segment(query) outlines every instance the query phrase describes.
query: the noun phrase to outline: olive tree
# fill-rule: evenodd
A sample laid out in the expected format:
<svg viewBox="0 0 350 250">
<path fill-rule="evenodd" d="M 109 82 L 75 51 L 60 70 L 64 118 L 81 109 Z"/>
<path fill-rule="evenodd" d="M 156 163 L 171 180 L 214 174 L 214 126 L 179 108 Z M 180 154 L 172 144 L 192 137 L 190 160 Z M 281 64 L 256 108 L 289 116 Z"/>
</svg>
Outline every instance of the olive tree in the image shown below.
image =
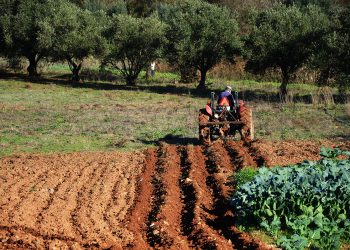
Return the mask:
<svg viewBox="0 0 350 250">
<path fill-rule="evenodd" d="M 341 12 L 339 20 L 340 20 L 340 28 L 336 32 L 336 37 L 335 42 L 333 48 L 334 48 L 333 59 L 335 63 L 334 69 L 338 84 L 339 84 L 340 90 L 348 90 L 350 87 L 350 63 L 349 65 L 350 59 L 350 6 L 348 8 Z"/>
<path fill-rule="evenodd" d="M 41 34 L 41 27 L 43 22 L 51 12 L 55 11 L 48 6 L 54 1 L 47 0 L 49 1 L 31 0 L 33 1 L 5 1 L 11 4 L 11 8 L 7 8 L 2 14 L 0 21 L 1 29 L 3 33 L 7 56 L 22 56 L 28 59 L 29 63 L 27 70 L 30 76 L 37 76 L 37 66 L 39 61 L 46 56 L 51 46 L 51 37 L 46 37 Z"/>
<path fill-rule="evenodd" d="M 257 72 L 266 70 L 268 68 L 277 68 L 281 70 L 282 82 L 280 86 L 280 98 L 284 102 L 287 94 L 287 86 L 290 81 L 292 74 L 296 72 L 302 65 L 306 63 L 315 52 L 320 38 L 327 32 L 329 24 L 329 20 L 319 7 L 310 6 L 302 10 L 296 6 L 288 7 L 284 5 L 278 5 L 278 7 L 252 14 L 252 25 L 251 32 L 246 39 L 246 50 L 248 58 L 246 69 L 249 71 Z"/>
<path fill-rule="evenodd" d="M 165 37 L 164 36 L 165 25 L 155 16 L 144 18 L 136 18 L 129 15 L 117 15 L 113 17 L 110 28 L 107 30 L 106 35 L 108 38 L 109 47 L 108 52 L 104 59 L 104 64 L 108 65 L 117 70 L 122 74 L 126 81 L 126 85 L 135 85 L 138 76 L 142 69 L 146 69 L 149 63 L 155 60 L 160 56 Z"/>
<path fill-rule="evenodd" d="M 206 76 L 207 72 L 217 64 L 225 59 L 234 60 L 234 55 L 239 52 L 241 45 L 239 34 L 239 29 L 238 24 L 234 17 L 228 9 L 199 0 L 186 0 L 184 1 L 178 1 L 176 5 L 168 7 L 164 10 L 160 9 L 160 14 L 162 18 L 168 25 L 166 33 L 167 41 L 165 52 L 165 56 L 170 64 L 176 64 L 180 67 L 192 67 L 200 71 L 200 80 L 198 88 L 205 88 Z"/>
<path fill-rule="evenodd" d="M 49 54 L 54 60 L 66 60 L 72 72 L 72 81 L 79 81 L 80 79 L 79 75 L 84 59 L 90 55 L 99 56 L 103 54 L 106 48 L 105 41 L 102 33 L 107 24 L 107 18 L 104 14 L 104 12 L 99 12 L 93 13 L 87 10 L 84 10 L 71 3 L 64 0 L 55 1 L 55 12 L 44 21 L 41 26 L 42 27 L 41 32 L 45 37 L 51 37 L 51 46 Z"/>
<path fill-rule="evenodd" d="M 350 62 L 350 7 L 342 9 L 338 9 L 333 15 L 332 26 L 329 33 L 324 36 L 321 40 L 320 46 L 315 55 L 312 59 L 311 64 L 312 66 L 320 71 L 319 84 L 322 85 L 328 85 L 330 79 L 334 79 L 343 94 L 350 86 L 350 65 L 345 62 Z"/>
</svg>

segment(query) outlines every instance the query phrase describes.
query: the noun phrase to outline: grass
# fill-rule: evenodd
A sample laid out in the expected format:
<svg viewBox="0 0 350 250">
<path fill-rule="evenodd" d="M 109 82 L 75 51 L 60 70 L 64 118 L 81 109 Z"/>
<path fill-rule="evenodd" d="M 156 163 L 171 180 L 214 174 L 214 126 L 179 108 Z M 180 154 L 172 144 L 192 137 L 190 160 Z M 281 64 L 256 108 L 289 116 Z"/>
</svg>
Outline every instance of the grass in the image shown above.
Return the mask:
<svg viewBox="0 0 350 250">
<path fill-rule="evenodd" d="M 30 83 L 20 80 L 0 80 L 0 156 L 23 152 L 60 152 L 110 150 L 130 150 L 141 149 L 153 145 L 161 139 L 169 139 L 184 138 L 179 141 L 195 143 L 197 136 L 197 111 L 204 106 L 210 95 L 211 89 L 217 91 L 228 83 L 212 84 L 207 92 L 199 92 L 195 90 L 196 84 L 174 85 L 173 81 L 177 76 L 170 73 L 157 73 L 155 79 L 149 80 L 141 80 L 136 88 L 126 88 L 122 83 L 90 82 L 79 86 L 63 85 L 52 80 L 48 79 L 46 84 Z M 255 96 L 246 94 L 245 98 L 254 109 L 254 114 L 256 133 L 256 138 L 275 140 L 298 139 L 321 139 L 340 136 L 346 136 L 350 134 L 348 106 L 339 104 L 328 107 L 328 114 L 324 111 L 323 106 L 301 103 L 293 103 L 282 106 L 277 102 L 266 99 L 262 100 Z M 231 84 L 239 90 L 257 93 L 262 89 L 267 89 L 273 93 L 279 86 L 275 83 L 235 82 Z M 63 65 L 53 65 L 61 73 L 66 70 Z M 300 86 L 299 92 L 304 93 L 312 87 Z"/>
<path fill-rule="evenodd" d="M 142 148 L 152 144 L 170 134 L 182 136 L 197 137 L 196 122 L 197 111 L 204 101 L 200 99 L 194 99 L 190 96 L 181 96 L 169 94 L 159 94 L 142 91 L 116 90 L 94 90 L 87 88 L 74 88 L 55 85 L 31 84 L 29 89 L 27 82 L 2 80 L 0 86 L 0 155 L 6 155 L 21 152 L 58 152 L 108 150 L 120 149 L 129 150 Z"/>
</svg>

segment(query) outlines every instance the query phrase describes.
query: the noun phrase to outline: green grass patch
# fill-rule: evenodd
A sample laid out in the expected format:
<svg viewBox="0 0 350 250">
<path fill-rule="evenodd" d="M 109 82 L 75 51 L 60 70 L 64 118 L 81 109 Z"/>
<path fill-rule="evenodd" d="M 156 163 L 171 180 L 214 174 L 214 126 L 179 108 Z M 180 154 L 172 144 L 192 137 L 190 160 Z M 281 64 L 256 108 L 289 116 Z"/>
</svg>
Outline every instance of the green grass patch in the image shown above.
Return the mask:
<svg viewBox="0 0 350 250">
<path fill-rule="evenodd" d="M 253 180 L 254 177 L 257 173 L 257 169 L 253 167 L 247 166 L 249 167 L 244 167 L 244 168 L 236 172 L 230 177 L 231 183 L 234 187 L 236 189 L 237 189 L 241 186 Z"/>
<path fill-rule="evenodd" d="M 17 80 L 0 80 L 0 156 L 21 152 L 57 152 L 107 150 L 131 150 L 140 149 L 154 145 L 159 140 L 166 138 L 185 138 L 194 141 L 198 135 L 198 109 L 203 108 L 210 95 L 211 89 L 222 89 L 221 85 L 210 85 L 210 89 L 205 92 L 197 92 L 195 84 L 174 84 L 170 79 L 174 79 L 178 76 L 169 73 L 159 73 L 155 76 L 169 80 L 141 82 L 134 88 L 128 88 L 122 83 L 83 83 L 77 86 L 72 86 L 63 84 L 59 85 L 49 78 L 44 81 L 48 84 L 33 83 Z M 253 107 L 256 138 L 277 140 L 294 139 L 320 139 L 341 136 L 346 136 L 350 134 L 350 126 L 340 120 L 349 121 L 345 105 L 334 105 L 327 108 L 328 114 L 324 112 L 323 106 L 299 103 L 291 104 L 282 106 L 278 103 L 253 99 L 247 103 Z M 254 82 L 245 83 L 237 82 L 233 87 L 254 89 Z M 100 84 L 102 89 L 96 89 Z"/>
</svg>

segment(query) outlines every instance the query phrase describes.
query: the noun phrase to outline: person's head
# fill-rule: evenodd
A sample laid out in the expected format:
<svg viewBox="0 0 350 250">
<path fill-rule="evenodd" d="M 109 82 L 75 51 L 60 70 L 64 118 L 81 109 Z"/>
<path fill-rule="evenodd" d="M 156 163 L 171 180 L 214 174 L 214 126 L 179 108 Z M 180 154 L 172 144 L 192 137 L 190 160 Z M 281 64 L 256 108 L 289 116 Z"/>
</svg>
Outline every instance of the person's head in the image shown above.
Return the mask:
<svg viewBox="0 0 350 250">
<path fill-rule="evenodd" d="M 232 88 L 231 86 L 230 86 L 226 86 L 225 91 L 230 92 L 231 94 Z"/>
</svg>

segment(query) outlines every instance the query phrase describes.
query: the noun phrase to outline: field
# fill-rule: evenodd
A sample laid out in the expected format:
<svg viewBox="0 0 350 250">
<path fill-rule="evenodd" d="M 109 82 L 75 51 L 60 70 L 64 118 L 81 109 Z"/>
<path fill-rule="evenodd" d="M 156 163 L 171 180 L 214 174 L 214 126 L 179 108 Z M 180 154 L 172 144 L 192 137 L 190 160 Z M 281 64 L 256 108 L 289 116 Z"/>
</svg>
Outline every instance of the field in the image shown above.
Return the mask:
<svg viewBox="0 0 350 250">
<path fill-rule="evenodd" d="M 36 83 L 29 83 L 14 75 L 0 82 L 0 248 L 31 249 L 57 248 L 66 249 L 102 248 L 122 249 L 129 248 L 138 249 L 161 248 L 184 249 L 194 248 L 217 249 L 274 249 L 273 245 L 240 230 L 234 226 L 235 215 L 227 203 L 232 190 L 227 181 L 233 172 L 248 166 L 256 167 L 292 164 L 308 159 L 316 161 L 321 146 L 350 149 L 349 136 L 350 130 L 346 104 L 333 104 L 329 106 L 297 101 L 282 106 L 271 97 L 278 85 L 270 83 L 255 85 L 254 94 L 248 92 L 251 83 L 230 83 L 242 92 L 254 110 L 254 114 L 257 140 L 249 145 L 236 141 L 216 142 L 209 146 L 199 145 L 197 139 L 197 112 L 205 103 L 210 92 L 197 92 L 194 86 L 164 83 L 162 78 L 153 83 L 144 82 L 131 89 L 118 84 L 88 82 L 81 85 L 71 85 L 59 78 L 48 78 Z M 302 85 L 296 89 L 298 96 L 307 96 L 313 88 Z M 228 83 L 223 81 L 222 85 L 211 85 L 212 90 L 218 90 Z"/>
<path fill-rule="evenodd" d="M 251 249 L 269 249 L 273 247 L 249 235 L 241 232 L 233 226 L 234 215 L 228 206 L 226 198 L 231 190 L 225 183 L 232 172 L 245 166 L 258 166 L 269 160 L 259 142 L 247 147 L 238 142 L 217 143 L 208 147 L 192 145 L 185 146 L 162 143 L 159 147 L 146 150 L 144 153 L 78 153 L 39 155 L 27 154 L 5 157 L 0 160 L 1 167 L 0 176 L 2 184 L 0 214 L 0 236 L 2 247 L 31 248 L 70 248 L 74 249 L 89 248 L 126 248 L 143 249 L 157 247 L 165 248 L 186 249 L 197 246 L 202 248 L 227 249 L 247 247 Z M 274 163 L 291 163 L 298 160 L 288 155 L 282 156 L 280 152 L 270 147 L 270 156 Z M 313 151 L 319 148 L 317 144 L 309 144 L 304 147 L 295 147 L 293 152 L 303 154 L 306 150 L 309 157 L 317 158 Z M 349 144 L 340 146 L 350 148 Z"/>
</svg>

